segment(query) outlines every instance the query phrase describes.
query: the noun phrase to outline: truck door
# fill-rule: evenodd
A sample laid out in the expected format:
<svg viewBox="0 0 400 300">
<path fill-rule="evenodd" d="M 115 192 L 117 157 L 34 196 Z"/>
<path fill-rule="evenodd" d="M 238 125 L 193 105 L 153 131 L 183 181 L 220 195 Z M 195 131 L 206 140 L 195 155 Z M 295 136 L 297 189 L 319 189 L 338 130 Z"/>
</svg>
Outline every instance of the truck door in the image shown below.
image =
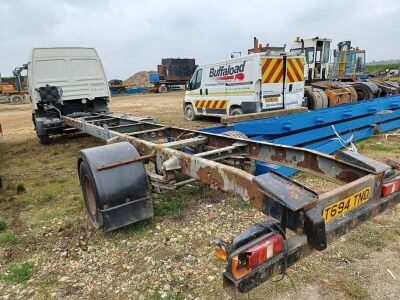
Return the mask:
<svg viewBox="0 0 400 300">
<path fill-rule="evenodd" d="M 285 57 L 286 61 L 286 73 L 284 85 L 285 85 L 284 92 L 284 107 L 287 108 L 300 107 L 303 105 L 304 91 L 304 60 L 303 56 L 289 56 Z"/>
<path fill-rule="evenodd" d="M 262 106 L 263 110 L 276 109 L 282 109 L 284 106 L 283 88 L 284 88 L 284 56 L 276 57 L 270 57 L 266 56 L 261 58 L 261 67 L 262 83 L 261 87 L 262 97 Z"/>
</svg>

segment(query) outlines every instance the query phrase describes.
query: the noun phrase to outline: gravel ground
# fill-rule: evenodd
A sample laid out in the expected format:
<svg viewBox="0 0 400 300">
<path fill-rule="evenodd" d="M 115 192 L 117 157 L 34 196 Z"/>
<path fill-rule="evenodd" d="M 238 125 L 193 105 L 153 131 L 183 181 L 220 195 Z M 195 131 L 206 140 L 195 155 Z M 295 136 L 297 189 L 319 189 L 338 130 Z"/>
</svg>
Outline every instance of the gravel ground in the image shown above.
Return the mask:
<svg viewBox="0 0 400 300">
<path fill-rule="evenodd" d="M 94 230 L 87 220 L 75 168 L 76 155 L 80 149 L 100 145 L 102 141 L 80 134 L 70 137 L 55 137 L 50 146 L 41 146 L 33 134 L 29 105 L 13 106 L 0 104 L 0 120 L 4 133 L 4 141 L 0 146 L 1 163 L 0 174 L 4 179 L 4 187 L 0 194 L 0 218 L 7 221 L 8 228 L 0 232 L 0 297 L 5 299 L 228 299 L 222 287 L 221 275 L 225 264 L 214 257 L 212 241 L 216 238 L 229 240 L 253 224 L 264 219 L 263 215 L 243 201 L 219 191 L 214 191 L 198 183 L 154 197 L 155 217 L 110 233 Z M 327 250 L 308 256 L 288 271 L 294 286 L 287 276 L 281 281 L 267 283 L 255 289 L 247 296 L 251 299 L 292 299 L 296 297 L 311 299 L 379 298 L 397 299 L 400 294 L 400 208 L 396 206 L 333 243 Z M 195 128 L 213 125 L 214 119 L 189 123 L 182 116 L 182 93 L 170 93 L 165 95 L 146 95 L 115 98 L 111 107 L 113 111 L 158 117 L 162 123 Z M 400 157 L 400 139 L 392 138 L 382 144 L 384 136 L 377 136 L 357 144 L 359 151 L 384 162 L 387 157 Z M 314 177 L 299 174 L 295 178 L 320 191 L 329 190 L 333 186 Z M 23 184 L 25 191 L 16 192 L 18 184 Z M 15 277 L 15 269 L 22 270 Z M 23 278 L 19 284 L 15 278 Z"/>
</svg>

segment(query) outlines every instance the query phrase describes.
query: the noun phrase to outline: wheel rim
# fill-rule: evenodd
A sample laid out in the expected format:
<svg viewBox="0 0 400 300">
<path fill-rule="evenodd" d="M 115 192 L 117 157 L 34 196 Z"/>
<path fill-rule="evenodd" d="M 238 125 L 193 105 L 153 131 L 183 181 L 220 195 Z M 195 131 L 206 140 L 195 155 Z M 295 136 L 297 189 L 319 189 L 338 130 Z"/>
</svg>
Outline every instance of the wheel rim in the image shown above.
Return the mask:
<svg viewBox="0 0 400 300">
<path fill-rule="evenodd" d="M 96 210 L 97 210 L 96 206 L 95 195 L 94 191 L 93 186 L 90 179 L 87 175 L 85 175 L 83 181 L 84 181 L 84 185 L 85 197 L 87 202 L 87 206 L 90 213 L 94 216 L 96 215 Z"/>
<path fill-rule="evenodd" d="M 11 102 L 14 104 L 18 104 L 22 103 L 22 98 L 18 96 L 11 98 Z"/>
<path fill-rule="evenodd" d="M 191 107 L 189 106 L 187 106 L 186 109 L 186 116 L 191 119 L 193 118 L 193 115 L 194 113 Z"/>
<path fill-rule="evenodd" d="M 241 115 L 241 113 L 239 111 L 235 110 L 233 110 L 231 114 L 231 116 Z"/>
</svg>

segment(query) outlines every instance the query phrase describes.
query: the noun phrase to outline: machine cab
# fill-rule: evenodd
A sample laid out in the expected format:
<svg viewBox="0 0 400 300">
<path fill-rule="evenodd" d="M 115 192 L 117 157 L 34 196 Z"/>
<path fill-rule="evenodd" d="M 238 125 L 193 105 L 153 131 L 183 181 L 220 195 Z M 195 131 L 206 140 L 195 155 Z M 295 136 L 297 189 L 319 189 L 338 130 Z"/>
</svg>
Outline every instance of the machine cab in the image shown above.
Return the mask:
<svg viewBox="0 0 400 300">
<path fill-rule="evenodd" d="M 290 51 L 293 52 L 300 52 L 305 54 L 304 76 L 306 81 L 309 82 L 316 80 L 324 80 L 328 79 L 331 41 L 333 41 L 329 39 L 316 37 L 311 39 L 302 39 L 299 37 L 297 37 Z"/>
</svg>

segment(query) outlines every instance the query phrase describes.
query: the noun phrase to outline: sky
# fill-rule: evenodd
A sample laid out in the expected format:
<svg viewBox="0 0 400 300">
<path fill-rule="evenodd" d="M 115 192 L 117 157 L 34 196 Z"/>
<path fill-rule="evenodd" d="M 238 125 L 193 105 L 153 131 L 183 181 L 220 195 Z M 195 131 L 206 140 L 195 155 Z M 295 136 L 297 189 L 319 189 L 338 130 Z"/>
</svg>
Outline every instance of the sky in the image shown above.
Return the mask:
<svg viewBox="0 0 400 300">
<path fill-rule="evenodd" d="M 0 71 L 3 76 L 11 75 L 12 70 L 26 62 L 31 49 L 35 47 L 80 46 L 96 48 L 101 58 L 108 79 L 125 79 L 140 70 L 155 70 L 162 58 L 172 57 L 195 58 L 197 64 L 212 62 L 229 58 L 232 52 L 237 51 L 244 53 L 253 46 L 253 36 L 258 37 L 261 43 L 273 46 L 291 45 L 296 37 L 309 38 L 317 36 L 333 39 L 335 46 L 339 41 L 351 40 L 353 45 L 367 50 L 367 61 L 400 58 L 400 0 L 282 0 L 278 1 L 264 0 L 230 1 L 220 0 L 146 0 L 0 0 Z"/>
</svg>

